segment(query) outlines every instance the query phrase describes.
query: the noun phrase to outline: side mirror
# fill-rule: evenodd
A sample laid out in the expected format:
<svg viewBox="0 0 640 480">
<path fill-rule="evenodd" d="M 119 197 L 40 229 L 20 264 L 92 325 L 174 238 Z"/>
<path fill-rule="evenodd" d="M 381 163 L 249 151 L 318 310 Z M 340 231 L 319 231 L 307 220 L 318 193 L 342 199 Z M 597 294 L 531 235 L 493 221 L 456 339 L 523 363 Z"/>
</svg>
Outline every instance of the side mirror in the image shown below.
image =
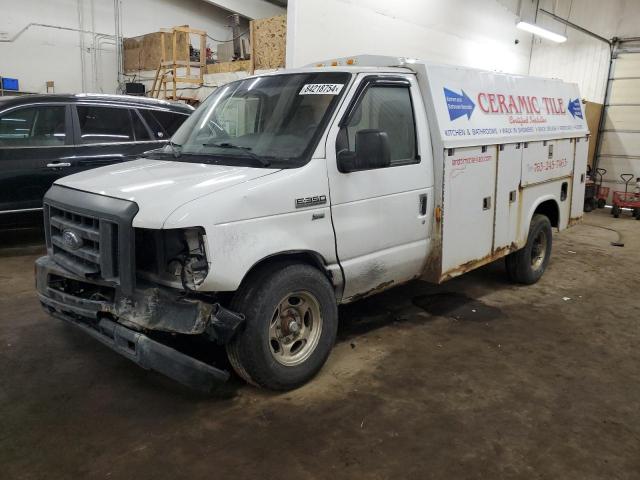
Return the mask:
<svg viewBox="0 0 640 480">
<path fill-rule="evenodd" d="M 355 166 L 356 158 L 356 153 L 345 149 L 338 152 L 337 157 L 337 167 L 340 173 L 348 173 L 356 170 Z"/>
<path fill-rule="evenodd" d="M 364 170 L 389 167 L 390 163 L 390 148 L 388 136 L 386 132 L 375 129 L 365 129 L 356 132 L 355 143 L 355 152 L 344 150 L 338 152 L 337 159 L 338 170 L 342 173 L 348 173 L 353 171 Z"/>
</svg>

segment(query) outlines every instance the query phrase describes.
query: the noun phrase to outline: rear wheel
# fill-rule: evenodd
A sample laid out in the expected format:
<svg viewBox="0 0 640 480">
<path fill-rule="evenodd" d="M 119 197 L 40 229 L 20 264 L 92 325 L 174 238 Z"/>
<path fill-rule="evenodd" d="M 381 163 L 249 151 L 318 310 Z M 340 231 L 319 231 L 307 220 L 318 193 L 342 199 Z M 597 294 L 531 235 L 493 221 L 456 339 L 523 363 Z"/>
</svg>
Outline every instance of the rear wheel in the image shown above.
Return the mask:
<svg viewBox="0 0 640 480">
<path fill-rule="evenodd" d="M 530 226 L 528 238 L 525 247 L 507 256 L 505 260 L 508 274 L 510 280 L 516 283 L 527 284 L 534 284 L 541 278 L 545 271 L 550 258 L 552 247 L 552 229 L 550 221 L 545 215 L 535 214 L 532 219 Z"/>
<path fill-rule="evenodd" d="M 605 208 L 606 204 L 606 200 L 604 198 L 600 198 L 599 200 L 598 198 L 597 206 L 600 210 L 601 209 Z"/>
<path fill-rule="evenodd" d="M 325 362 L 335 341 L 338 320 L 337 307 L 332 285 L 321 271 L 306 264 L 276 264 L 253 275 L 238 292 L 233 302 L 233 308 L 246 316 L 245 328 L 227 347 L 227 353 L 234 370 L 247 381 L 255 385 L 276 390 L 289 390 L 304 384 L 317 373 Z"/>
</svg>

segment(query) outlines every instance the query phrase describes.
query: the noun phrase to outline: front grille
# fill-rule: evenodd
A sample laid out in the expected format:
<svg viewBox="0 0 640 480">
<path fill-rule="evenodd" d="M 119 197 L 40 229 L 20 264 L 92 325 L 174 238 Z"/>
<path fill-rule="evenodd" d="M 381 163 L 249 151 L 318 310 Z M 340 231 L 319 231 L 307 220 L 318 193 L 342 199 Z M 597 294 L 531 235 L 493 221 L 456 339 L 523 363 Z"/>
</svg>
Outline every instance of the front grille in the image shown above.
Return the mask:
<svg viewBox="0 0 640 480">
<path fill-rule="evenodd" d="M 54 260 L 62 266 L 79 275 L 89 278 L 100 278 L 105 280 L 118 281 L 118 225 L 113 222 L 84 214 L 80 214 L 68 209 L 55 206 L 48 206 L 47 211 L 49 221 L 51 250 Z M 72 239 L 77 240 L 76 244 L 65 240 L 65 235 L 72 236 Z"/>
<path fill-rule="evenodd" d="M 44 210 L 45 232 L 48 254 L 60 266 L 80 277 L 99 283 L 105 282 L 118 287 L 126 294 L 132 294 L 135 288 L 135 247 L 133 219 L 138 212 L 138 207 L 135 202 L 68 188 L 54 184 L 44 196 Z"/>
</svg>

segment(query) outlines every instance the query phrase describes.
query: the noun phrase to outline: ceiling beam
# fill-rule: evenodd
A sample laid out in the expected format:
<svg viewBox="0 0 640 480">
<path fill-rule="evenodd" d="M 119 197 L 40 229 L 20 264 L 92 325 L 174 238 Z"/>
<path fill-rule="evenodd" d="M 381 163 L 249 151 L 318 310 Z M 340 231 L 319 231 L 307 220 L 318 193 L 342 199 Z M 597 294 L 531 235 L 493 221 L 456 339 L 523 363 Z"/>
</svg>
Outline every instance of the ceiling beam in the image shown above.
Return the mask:
<svg viewBox="0 0 640 480">
<path fill-rule="evenodd" d="M 271 17 L 273 16 L 286 14 L 286 9 L 264 0 L 205 0 L 206 2 L 234 13 L 237 13 L 249 19 L 255 19 Z"/>
</svg>

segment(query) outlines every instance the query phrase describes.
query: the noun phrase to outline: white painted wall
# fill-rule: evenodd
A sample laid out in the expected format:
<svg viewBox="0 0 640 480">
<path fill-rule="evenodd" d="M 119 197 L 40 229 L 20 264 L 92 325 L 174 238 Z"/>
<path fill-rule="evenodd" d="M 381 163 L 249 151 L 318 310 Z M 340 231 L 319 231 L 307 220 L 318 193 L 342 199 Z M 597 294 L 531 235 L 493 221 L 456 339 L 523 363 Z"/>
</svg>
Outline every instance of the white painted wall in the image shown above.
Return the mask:
<svg viewBox="0 0 640 480">
<path fill-rule="evenodd" d="M 94 76 L 92 45 L 92 35 L 84 35 L 85 50 L 81 56 L 81 33 L 33 26 L 12 43 L 0 43 L 0 75 L 19 79 L 21 91 L 44 92 L 46 80 L 54 80 L 57 93 L 68 92 L 72 93 L 84 91 L 115 93 L 117 73 L 113 39 L 103 38 L 97 48 L 97 82 Z M 192 27 L 205 30 L 215 39 L 225 40 L 232 38 L 231 29 L 227 27 L 229 12 L 202 0 L 122 0 L 122 34 L 127 38 L 178 25 L 188 24 Z M 31 22 L 76 28 L 83 23 L 83 29 L 91 30 L 94 23 L 96 32 L 114 35 L 115 28 L 113 0 L 21 0 L 11 3 L 11 7 L 3 8 L 0 17 L 0 40 L 4 31 L 9 38 Z M 85 84 L 83 89 L 81 70 L 81 57 L 85 60 Z M 82 5 L 82 23 L 78 17 L 78 3 Z M 247 20 L 242 20 L 242 27 L 248 28 Z M 93 17 L 91 7 L 92 3 L 94 8 Z M 209 41 L 214 47 L 216 42 Z"/>
<path fill-rule="evenodd" d="M 515 28 L 518 0 L 325 0 L 321 1 L 303 0 L 288 0 L 287 65 L 294 67 L 330 58 L 360 54 L 408 56 L 440 62 L 515 73 L 528 72 L 531 36 Z"/>
<path fill-rule="evenodd" d="M 533 41 L 530 70 L 530 74 L 557 78 L 578 83 L 583 97 L 590 101 L 600 103 L 604 101 L 607 74 L 609 63 L 609 48 L 606 44 L 576 30 L 564 26 L 543 13 L 539 13 L 537 23 L 559 33 L 564 33 L 568 39 L 566 43 L 558 44 L 537 38 Z M 636 0 L 573 0 L 540 0 L 540 7 L 552 12 L 605 38 L 617 37 L 640 36 L 640 2 Z"/>
</svg>

